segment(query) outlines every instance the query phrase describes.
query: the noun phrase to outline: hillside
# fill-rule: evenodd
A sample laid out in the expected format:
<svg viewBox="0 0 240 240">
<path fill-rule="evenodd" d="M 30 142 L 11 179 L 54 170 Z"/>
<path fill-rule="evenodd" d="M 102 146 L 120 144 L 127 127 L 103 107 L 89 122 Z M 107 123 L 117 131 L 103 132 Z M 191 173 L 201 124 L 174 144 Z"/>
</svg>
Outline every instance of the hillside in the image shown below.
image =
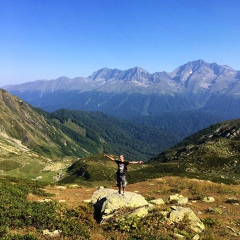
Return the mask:
<svg viewBox="0 0 240 240">
<path fill-rule="evenodd" d="M 201 179 L 206 179 L 218 182 L 231 183 L 239 183 L 240 179 L 240 119 L 227 121 L 215 124 L 192 135 L 176 145 L 151 158 L 143 165 L 134 165 L 129 168 L 127 177 L 129 182 L 132 183 L 167 176 L 182 176 Z M 114 181 L 116 169 L 115 164 L 108 161 L 100 154 L 75 162 L 71 167 L 70 166 L 61 180 L 62 183 L 80 183 L 91 187 L 99 181 L 104 183 L 103 185 L 110 180 Z M 96 175 L 96 172 L 101 173 L 100 176 Z"/>
<path fill-rule="evenodd" d="M 17 176 L 26 176 L 32 178 L 40 177 L 48 180 L 54 177 L 65 182 L 85 181 L 84 182 L 104 181 L 104 179 L 114 178 L 114 166 L 109 168 L 107 163 L 102 165 L 101 171 L 105 172 L 102 179 L 98 179 L 99 166 L 104 159 L 101 154 L 105 152 L 117 155 L 122 152 L 129 161 L 143 158 L 151 160 L 139 169 L 131 168 L 129 172 L 132 182 L 168 175 L 186 175 L 200 178 L 223 179 L 227 181 L 239 180 L 239 156 L 240 152 L 239 135 L 240 120 L 235 120 L 218 123 L 200 131 L 173 147 L 166 150 L 168 145 L 174 144 L 173 139 L 176 135 L 169 133 L 131 123 L 126 120 L 115 118 L 99 112 L 92 113 L 66 110 L 62 109 L 51 114 L 38 109 L 33 108 L 25 102 L 1 89 L 1 112 L 0 119 L 1 133 L 0 142 L 1 146 L 0 161 L 1 173 Z M 153 157 L 154 153 L 163 152 Z"/>
<path fill-rule="evenodd" d="M 0 120 L 1 132 L 20 141 L 25 146 L 29 148 L 33 151 L 43 156 L 52 158 L 53 159 L 60 158 L 68 155 L 83 156 L 92 153 L 98 153 L 97 148 L 103 147 L 104 143 L 100 144 L 101 142 L 98 136 L 92 130 L 80 125 L 68 124 L 72 127 L 67 127 L 50 118 L 50 114 L 32 107 L 20 99 L 1 89 L 0 94 L 0 101 L 1 111 Z M 77 139 L 71 138 L 74 131 L 79 134 Z"/>
<path fill-rule="evenodd" d="M 100 112 L 90 112 L 69 110 L 65 109 L 63 109 L 53 112 L 51 116 L 63 122 L 67 119 L 71 119 L 71 121 L 77 122 L 79 121 L 84 124 L 88 128 L 93 130 L 98 133 L 111 148 L 111 153 L 120 154 L 124 154 L 126 158 L 134 160 L 135 159 L 140 159 L 147 160 L 151 157 L 163 150 L 165 150 L 171 146 L 177 143 L 181 140 L 180 136 L 175 131 L 171 131 L 166 129 L 162 129 L 158 127 L 145 126 L 141 123 L 136 123 L 120 118 L 113 117 L 107 114 Z"/>
<path fill-rule="evenodd" d="M 54 177 L 61 169 L 66 168 L 77 157 L 81 157 L 100 152 L 106 144 L 101 142 L 97 134 L 91 130 L 83 126 L 77 125 L 69 122 L 72 128 L 65 126 L 50 118 L 50 114 L 32 107 L 20 99 L 3 90 L 0 90 L 0 145 L 1 149 L 0 156 L 0 165 L 1 173 L 16 176 L 21 176 L 33 178 L 40 176 L 47 179 Z M 73 137 L 74 133 L 77 137 Z"/>
<path fill-rule="evenodd" d="M 205 176 L 209 178 L 218 178 L 232 180 L 240 180 L 240 129 L 240 118 L 235 120 L 227 121 L 218 123 L 200 131 L 182 141 L 182 142 L 171 148 L 150 159 L 149 163 L 174 164 L 176 169 L 181 169 L 187 173 L 198 176 Z"/>
<path fill-rule="evenodd" d="M 140 124 L 132 123 L 126 120 L 116 118 L 99 112 L 91 113 L 76 111 L 60 110 L 51 114 L 39 109 L 34 108 L 17 97 L 14 96 L 4 90 L 0 90 L 0 144 L 1 148 L 0 157 L 0 168 L 2 174 L 9 174 L 15 176 L 23 176 L 32 178 L 41 177 L 48 180 L 55 176 L 60 176 L 65 169 L 80 158 L 105 152 L 117 154 L 124 153 L 127 159 L 141 159 L 146 160 L 165 149 L 180 141 L 179 137 L 172 133 L 153 128 L 141 126 Z"/>
</svg>

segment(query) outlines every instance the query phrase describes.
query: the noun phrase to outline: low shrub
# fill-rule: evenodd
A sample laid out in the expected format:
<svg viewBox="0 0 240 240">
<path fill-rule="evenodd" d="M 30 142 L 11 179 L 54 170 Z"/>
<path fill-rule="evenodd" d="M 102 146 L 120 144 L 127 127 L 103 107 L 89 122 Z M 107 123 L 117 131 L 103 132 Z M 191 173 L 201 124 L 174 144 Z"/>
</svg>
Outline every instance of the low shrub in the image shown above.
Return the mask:
<svg viewBox="0 0 240 240">
<path fill-rule="evenodd" d="M 81 236 L 85 239 L 88 239 L 90 235 L 89 230 L 89 226 L 93 225 L 94 221 L 92 209 L 86 205 L 80 206 L 76 209 L 67 209 L 66 206 L 59 204 L 53 201 L 45 202 L 29 202 L 27 199 L 27 195 L 32 192 L 46 196 L 39 187 L 39 183 L 31 181 L 23 180 L 16 183 L 14 179 L 4 178 L 0 187 L 0 239 L 38 239 L 31 235 L 20 235 L 16 234 L 13 236 L 11 232 L 20 230 L 24 228 L 35 228 L 40 234 L 43 229 L 49 229 L 49 231 L 60 230 L 63 237 L 74 237 Z"/>
</svg>

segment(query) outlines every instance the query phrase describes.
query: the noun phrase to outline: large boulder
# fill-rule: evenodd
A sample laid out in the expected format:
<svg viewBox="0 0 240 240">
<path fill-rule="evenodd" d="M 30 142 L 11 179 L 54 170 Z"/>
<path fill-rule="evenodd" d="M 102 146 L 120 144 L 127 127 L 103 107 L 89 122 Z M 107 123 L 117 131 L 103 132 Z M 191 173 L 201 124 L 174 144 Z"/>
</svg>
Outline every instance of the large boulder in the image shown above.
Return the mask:
<svg viewBox="0 0 240 240">
<path fill-rule="evenodd" d="M 117 190 L 101 188 L 94 192 L 91 199 L 91 202 L 95 208 L 96 215 L 101 223 L 105 223 L 111 221 L 118 221 L 119 217 L 133 216 L 142 217 L 146 216 L 148 213 L 148 211 L 154 209 L 154 204 L 164 204 L 163 200 L 157 199 L 152 204 L 147 202 L 144 197 L 139 194 L 132 192 L 126 192 L 124 196 L 119 194 Z M 194 213 L 190 208 L 185 208 L 181 206 L 172 206 L 170 211 L 163 212 L 166 222 L 170 224 L 182 222 L 186 221 L 191 230 L 197 233 L 203 232 L 205 228 L 204 225 L 198 217 Z M 187 199 L 180 195 L 173 195 L 168 199 L 179 204 L 187 204 Z M 124 213 L 119 211 L 123 208 L 129 208 L 125 210 L 124 209 Z"/>
<path fill-rule="evenodd" d="M 125 196 L 118 193 L 118 191 L 111 189 L 99 189 L 93 193 L 91 200 L 91 202 L 93 205 L 97 214 L 101 219 L 105 219 L 109 218 L 118 210 L 122 208 L 137 208 L 135 209 L 143 208 L 140 210 L 135 212 L 138 216 L 140 211 L 142 215 L 147 214 L 147 208 L 144 207 L 149 205 L 149 204 L 145 199 L 144 197 L 139 194 L 132 192 L 125 192 Z"/>
<path fill-rule="evenodd" d="M 170 207 L 172 208 L 171 212 L 169 214 L 168 219 L 170 222 L 177 223 L 182 221 L 186 218 L 189 222 L 190 227 L 194 232 L 199 233 L 203 231 L 204 231 L 205 227 L 203 223 L 201 221 L 194 213 L 190 208 L 186 208 L 179 206 L 174 206 Z"/>
</svg>

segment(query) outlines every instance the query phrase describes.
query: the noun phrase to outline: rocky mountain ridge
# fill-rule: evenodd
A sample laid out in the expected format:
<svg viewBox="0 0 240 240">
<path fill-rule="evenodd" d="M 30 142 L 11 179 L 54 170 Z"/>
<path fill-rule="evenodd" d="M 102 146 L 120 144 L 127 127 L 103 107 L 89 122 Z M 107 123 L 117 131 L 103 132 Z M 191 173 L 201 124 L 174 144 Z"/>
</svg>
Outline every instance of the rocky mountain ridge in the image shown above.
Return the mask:
<svg viewBox="0 0 240 240">
<path fill-rule="evenodd" d="M 199 91 L 210 90 L 214 92 L 218 91 L 225 92 L 226 86 L 231 89 L 236 87 L 236 84 L 240 78 L 240 71 L 236 71 L 230 67 L 225 65 L 219 65 L 215 63 L 207 63 L 201 60 L 189 62 L 179 67 L 172 72 L 158 72 L 151 74 L 145 70 L 139 67 L 135 67 L 127 70 L 112 69 L 104 68 L 97 71 L 87 78 L 81 77 L 77 77 L 72 79 L 65 77 L 60 77 L 55 80 L 41 80 L 15 85 L 4 86 L 3 88 L 9 91 L 18 90 L 20 91 L 33 90 L 33 86 L 36 91 L 41 90 L 44 92 L 61 90 L 65 91 L 78 90 L 81 92 L 88 91 L 93 89 L 97 90 L 116 91 L 117 87 L 110 90 L 107 88 L 109 83 L 114 84 L 131 82 L 132 86 L 139 87 L 139 85 L 143 87 L 149 87 L 148 93 L 152 93 L 153 89 L 149 88 L 152 84 L 153 86 L 159 90 L 166 91 L 167 89 L 170 93 L 187 91 L 195 94 Z M 126 86 L 122 91 L 129 90 Z M 139 88 L 132 90 L 132 91 L 136 92 Z"/>
<path fill-rule="evenodd" d="M 97 71 L 87 78 L 79 77 L 72 79 L 65 77 L 61 77 L 55 80 L 43 80 L 3 87 L 3 88 L 34 106 L 41 108 L 47 111 L 52 111 L 63 108 L 92 111 L 101 111 L 109 114 L 126 118 L 130 118 L 134 116 L 154 116 L 172 112 L 179 112 L 197 110 L 221 116 L 222 120 L 236 118 L 240 116 L 240 111 L 233 110 L 231 106 L 235 108 L 239 107 L 240 77 L 240 71 L 237 71 L 228 66 L 211 63 L 207 63 L 203 60 L 191 61 L 179 67 L 172 72 L 158 72 L 151 74 L 142 68 L 136 67 L 131 69 L 125 70 L 112 69 L 104 68 Z"/>
</svg>

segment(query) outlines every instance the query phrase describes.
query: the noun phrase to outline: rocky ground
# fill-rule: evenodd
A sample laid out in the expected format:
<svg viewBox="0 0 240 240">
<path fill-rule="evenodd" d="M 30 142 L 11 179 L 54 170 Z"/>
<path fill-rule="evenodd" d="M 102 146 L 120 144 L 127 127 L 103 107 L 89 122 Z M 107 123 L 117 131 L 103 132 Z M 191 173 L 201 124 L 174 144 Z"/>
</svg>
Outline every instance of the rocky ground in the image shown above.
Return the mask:
<svg viewBox="0 0 240 240">
<path fill-rule="evenodd" d="M 166 178 L 161 178 L 133 184 L 129 184 L 126 191 L 139 193 L 148 201 L 161 198 L 166 203 L 160 207 L 163 209 L 172 206 L 173 204 L 169 202 L 169 197 L 178 194 L 183 196 L 189 200 L 184 207 L 190 208 L 207 226 L 206 227 L 212 229 L 214 237 L 221 239 L 221 233 L 225 238 L 227 233 L 229 235 L 229 239 L 239 239 L 240 235 L 240 213 L 239 209 L 240 197 L 240 185 L 227 185 L 194 179 L 190 179 L 175 177 L 164 177 Z M 54 195 L 48 198 L 65 204 L 70 208 L 76 207 L 84 201 L 90 200 L 93 194 L 98 188 L 85 188 L 74 185 L 67 186 L 47 186 L 45 191 Z M 34 201 L 45 200 L 33 195 L 29 195 L 29 200 Z M 116 186 L 112 186 L 111 189 L 117 190 Z"/>
</svg>

